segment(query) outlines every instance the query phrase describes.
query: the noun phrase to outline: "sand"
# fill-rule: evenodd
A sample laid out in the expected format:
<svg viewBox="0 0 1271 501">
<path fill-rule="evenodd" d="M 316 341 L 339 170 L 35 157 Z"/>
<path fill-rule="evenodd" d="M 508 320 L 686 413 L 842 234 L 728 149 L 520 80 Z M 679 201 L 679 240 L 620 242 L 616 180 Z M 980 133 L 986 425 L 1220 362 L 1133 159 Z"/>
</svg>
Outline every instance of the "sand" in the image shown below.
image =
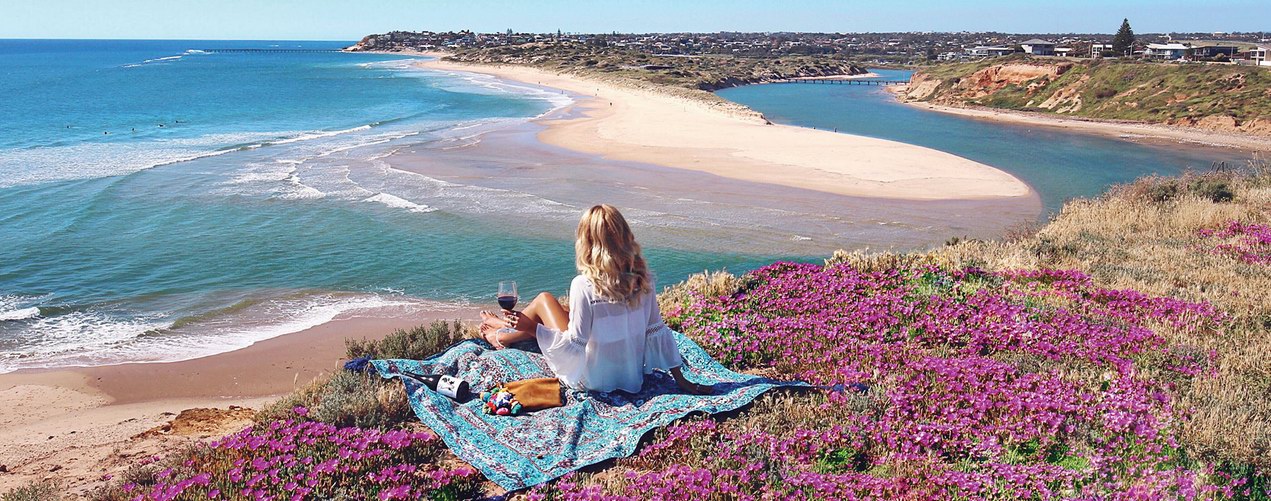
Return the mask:
<svg viewBox="0 0 1271 501">
<path fill-rule="evenodd" d="M 0 474 L 0 492 L 45 479 L 56 481 L 67 493 L 83 493 L 99 486 L 147 457 L 169 454 L 193 442 L 223 436 L 248 426 L 252 412 L 282 395 L 340 368 L 347 338 L 380 338 L 398 328 L 409 328 L 436 320 L 475 319 L 477 311 L 457 306 L 453 309 L 404 313 L 398 310 L 351 313 L 310 329 L 258 342 L 241 350 L 182 362 L 131 364 L 58 370 L 24 371 L 0 375 Z"/>
<path fill-rule="evenodd" d="M 1248 134 L 1227 133 L 1159 124 L 1136 123 L 1065 117 L 1038 113 L 975 107 L 957 107 L 938 105 L 925 102 L 900 100 L 904 103 L 929 110 L 967 117 L 1015 124 L 1057 128 L 1117 137 L 1122 139 L 1215 146 L 1257 152 L 1271 152 L 1271 137 Z M 894 93 L 902 92 L 905 88 L 899 86 L 889 89 Z"/>
<path fill-rule="evenodd" d="M 608 159 L 649 163 L 669 167 L 700 171 L 731 178 L 859 197 L 917 200 L 972 200 L 1031 196 L 1031 189 L 1019 179 L 992 167 L 940 151 L 902 143 L 800 127 L 768 124 L 754 115 L 725 112 L 708 102 L 675 96 L 656 90 L 639 88 L 521 66 L 474 65 L 434 60 L 419 63 L 421 67 L 442 71 L 473 72 L 566 91 L 581 97 L 578 118 L 542 120 L 547 127 L 538 138 L 549 144 L 598 155 Z"/>
</svg>

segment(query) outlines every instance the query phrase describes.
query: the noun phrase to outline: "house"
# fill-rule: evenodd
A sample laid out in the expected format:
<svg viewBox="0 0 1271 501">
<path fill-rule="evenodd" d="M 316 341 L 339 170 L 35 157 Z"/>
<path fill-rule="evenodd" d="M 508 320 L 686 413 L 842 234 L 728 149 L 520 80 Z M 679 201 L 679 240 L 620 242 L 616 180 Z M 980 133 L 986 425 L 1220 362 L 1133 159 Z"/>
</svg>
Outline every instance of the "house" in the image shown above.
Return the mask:
<svg viewBox="0 0 1271 501">
<path fill-rule="evenodd" d="M 979 46 L 965 50 L 968 57 L 996 57 L 1009 55 L 1015 53 L 1014 49 L 1008 47 L 992 46 Z"/>
<path fill-rule="evenodd" d="M 1271 52 L 1271 47 L 1263 46 L 1256 46 L 1247 53 L 1247 59 L 1255 65 L 1264 66 L 1271 66 L 1271 60 L 1268 59 L 1268 53 Z"/>
<path fill-rule="evenodd" d="M 1054 48 L 1054 52 L 1056 56 L 1065 57 L 1072 55 L 1073 49 L 1071 48 Z"/>
<path fill-rule="evenodd" d="M 1091 45 L 1090 58 L 1099 58 L 1103 57 L 1103 53 L 1108 52 L 1112 52 L 1113 44 L 1102 44 L 1096 43 Z"/>
<path fill-rule="evenodd" d="M 1192 57 L 1199 59 L 1204 58 L 1213 58 L 1222 55 L 1228 58 L 1235 56 L 1239 51 L 1239 46 L 1234 44 L 1212 43 L 1195 43 L 1190 45 L 1192 53 Z"/>
<path fill-rule="evenodd" d="M 1021 46 L 1026 54 L 1038 56 L 1051 56 L 1055 55 L 1055 43 L 1037 39 L 1031 39 L 1020 43 Z"/>
<path fill-rule="evenodd" d="M 1178 43 L 1172 43 L 1168 44 L 1148 44 L 1146 48 L 1143 52 L 1143 57 L 1147 59 L 1170 60 L 1181 60 L 1187 57 L 1189 50 L 1188 46 Z"/>
</svg>

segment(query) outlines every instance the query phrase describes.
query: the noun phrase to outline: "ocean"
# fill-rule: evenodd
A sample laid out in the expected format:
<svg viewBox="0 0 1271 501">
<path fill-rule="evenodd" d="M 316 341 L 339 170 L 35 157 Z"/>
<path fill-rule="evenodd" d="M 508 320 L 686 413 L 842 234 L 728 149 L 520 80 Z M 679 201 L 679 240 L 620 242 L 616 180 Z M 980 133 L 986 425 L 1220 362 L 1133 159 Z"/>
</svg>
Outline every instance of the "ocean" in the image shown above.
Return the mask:
<svg viewBox="0 0 1271 501">
<path fill-rule="evenodd" d="M 444 180 L 388 167 L 383 158 L 403 149 L 443 152 L 478 142 L 485 132 L 513 127 L 571 102 L 568 96 L 472 75 L 449 75 L 415 69 L 404 56 L 323 52 L 214 52 L 209 49 L 339 49 L 349 42 L 96 41 L 0 40 L 0 187 L 0 373 L 23 368 L 96 365 L 128 361 L 176 361 L 222 352 L 322 323 L 344 313 L 393 306 L 431 310 L 459 303 L 492 304 L 498 280 L 519 280 L 523 291 L 564 290 L 573 274 L 572 230 L 582 209 L 519 191 Z M 777 256 L 652 248 L 647 253 L 666 284 L 705 269 L 756 267 Z M 522 229 L 524 219 L 552 222 L 555 228 Z"/>
</svg>

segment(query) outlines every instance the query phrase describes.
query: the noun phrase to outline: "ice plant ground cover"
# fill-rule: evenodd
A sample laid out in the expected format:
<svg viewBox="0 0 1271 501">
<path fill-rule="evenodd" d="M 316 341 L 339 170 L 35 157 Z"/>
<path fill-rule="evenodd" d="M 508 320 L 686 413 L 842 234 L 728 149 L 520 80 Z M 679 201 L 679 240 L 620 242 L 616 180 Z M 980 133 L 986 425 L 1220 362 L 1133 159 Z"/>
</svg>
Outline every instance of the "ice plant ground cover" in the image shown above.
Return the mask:
<svg viewBox="0 0 1271 501">
<path fill-rule="evenodd" d="M 782 425 L 747 429 L 707 420 L 677 424 L 634 461 L 663 467 L 632 475 L 621 491 L 604 494 L 638 498 L 650 492 L 664 498 L 896 498 L 911 499 L 1067 497 L 1198 498 L 1244 494 L 1244 481 L 1202 464 L 1185 464 L 1178 455 L 1177 428 L 1188 413 L 1172 404 L 1176 386 L 1213 373 L 1214 354 L 1167 344 L 1158 331 L 1171 329 L 1218 337 L 1224 315 L 1208 305 L 1100 288 L 1081 272 L 1048 270 L 989 273 L 970 268 L 945 272 L 931 265 L 864 272 L 847 264 L 827 265 L 778 263 L 744 276 L 736 294 L 718 297 L 698 297 L 665 317 L 737 370 L 768 369 L 823 385 L 867 384 L 872 388 L 863 395 L 851 389 L 795 398 L 818 403 Z M 594 499 L 603 489 L 561 482 L 539 492 Z"/>
<path fill-rule="evenodd" d="M 562 481 L 529 493 L 529 497 L 597 498 L 900 498 L 913 499 L 1053 497 L 1208 498 L 1245 494 L 1245 480 L 1180 457 L 1177 429 L 1188 413 L 1173 404 L 1175 388 L 1214 373 L 1215 354 L 1168 343 L 1160 331 L 1175 330 L 1199 336 L 1220 336 L 1225 315 L 1209 305 L 1098 287 L 1082 272 L 1051 270 L 988 272 L 972 268 L 947 271 L 930 264 L 868 271 L 846 264 L 777 263 L 743 276 L 734 293 L 721 296 L 691 295 L 691 301 L 664 313 L 669 323 L 694 337 L 722 362 L 737 370 L 765 370 L 823 385 L 845 385 L 828 393 L 803 392 L 782 397 L 800 411 L 786 414 L 787 422 L 747 429 L 735 426 L 739 420 L 692 420 L 675 425 L 627 463 L 644 466 L 629 475 L 620 489 Z M 199 449 L 180 465 L 160 471 L 152 485 L 123 484 L 122 491 L 136 499 L 193 499 L 216 498 L 284 499 L 338 493 L 352 499 L 443 498 L 474 492 L 475 470 L 462 466 L 440 468 L 433 434 L 336 426 L 308 419 L 308 409 L 298 406 L 294 417 L 249 428 Z M 847 388 L 861 382 L 870 389 Z"/>
<path fill-rule="evenodd" d="M 1251 264 L 1271 264 L 1271 226 L 1230 221 L 1224 227 L 1217 229 L 1206 229 L 1200 230 L 1199 234 L 1216 242 L 1213 247 L 1212 253 L 1227 255 Z"/>
<path fill-rule="evenodd" d="M 274 421 L 249 428 L 194 449 L 179 464 L 159 469 L 145 486 L 128 481 L 119 486 L 116 496 L 136 500 L 225 499 L 287 500 L 321 498 L 365 499 L 417 499 L 423 497 L 454 499 L 473 492 L 480 475 L 468 466 L 443 467 L 438 465 L 439 450 L 437 437 L 429 432 L 396 430 L 384 431 L 354 427 L 340 427 L 307 419 L 308 408 L 295 407 L 296 418 Z"/>
</svg>

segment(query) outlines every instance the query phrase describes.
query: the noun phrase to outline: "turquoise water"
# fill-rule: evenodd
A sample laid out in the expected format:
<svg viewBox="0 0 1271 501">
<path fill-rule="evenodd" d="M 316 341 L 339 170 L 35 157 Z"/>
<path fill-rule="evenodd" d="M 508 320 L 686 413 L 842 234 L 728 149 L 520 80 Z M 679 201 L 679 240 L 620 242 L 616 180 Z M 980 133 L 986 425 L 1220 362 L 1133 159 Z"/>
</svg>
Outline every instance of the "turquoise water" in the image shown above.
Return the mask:
<svg viewBox="0 0 1271 501">
<path fill-rule="evenodd" d="M 924 246 L 967 231 L 957 211 L 976 213 L 976 206 L 882 203 L 746 183 L 703 174 L 602 160 L 537 144 L 530 120 L 571 102 L 558 92 L 472 75 L 422 71 L 403 56 L 341 53 L 230 53 L 207 51 L 216 48 L 340 48 L 346 43 L 162 41 L 0 41 L 0 222 L 0 373 L 22 368 L 186 359 L 226 351 L 348 314 L 383 308 L 434 310 L 458 303 L 490 304 L 498 280 L 518 280 L 523 293 L 563 290 L 573 272 L 571 232 L 583 207 L 603 200 L 625 207 L 663 284 L 706 269 L 745 270 L 791 256 L 820 256 L 839 247 Z M 895 105 L 868 87 L 768 85 L 726 90 L 721 95 L 754 106 L 776 120 L 902 140 L 950 151 L 1014 172 L 1040 191 L 1049 206 L 1065 197 L 1096 193 L 1110 182 L 1210 161 L 1201 155 L 1085 136 L 1034 132 L 940 115 Z"/>
<path fill-rule="evenodd" d="M 1057 211 L 1066 199 L 1098 195 L 1114 184 L 1124 183 L 1149 174 L 1176 175 L 1189 170 L 1207 170 L 1220 161 L 1242 163 L 1251 158 L 1246 154 L 1228 150 L 1190 145 L 1163 146 L 1137 143 L 1110 137 L 978 120 L 930 111 L 896 102 L 883 87 L 873 86 L 783 83 L 740 87 L 718 91 L 720 97 L 744 104 L 763 113 L 774 122 L 833 130 L 920 145 L 951 153 L 1004 170 L 1023 180 L 1038 192 L 1048 213 Z M 871 70 L 884 80 L 907 80 L 912 72 L 896 70 Z"/>
<path fill-rule="evenodd" d="M 556 231 L 519 232 L 517 222 L 536 213 L 575 222 L 579 210 L 526 194 L 443 181 L 390 168 L 380 159 L 403 148 L 448 148 L 477 140 L 480 132 L 518 124 L 569 102 L 559 94 L 478 78 L 419 71 L 401 56 L 334 53 L 208 53 L 209 48 L 340 48 L 346 43 L 162 41 L 0 41 L 0 165 L 0 348 L 0 373 L 20 368 L 184 359 L 224 351 L 323 322 L 341 313 L 386 306 L 428 308 L 432 301 L 489 301 L 499 280 L 517 279 L 525 291 L 560 290 L 573 274 L 569 222 Z M 744 269 L 770 261 L 773 257 L 652 248 L 647 252 L 662 280 L 669 283 L 706 268 Z"/>
</svg>

